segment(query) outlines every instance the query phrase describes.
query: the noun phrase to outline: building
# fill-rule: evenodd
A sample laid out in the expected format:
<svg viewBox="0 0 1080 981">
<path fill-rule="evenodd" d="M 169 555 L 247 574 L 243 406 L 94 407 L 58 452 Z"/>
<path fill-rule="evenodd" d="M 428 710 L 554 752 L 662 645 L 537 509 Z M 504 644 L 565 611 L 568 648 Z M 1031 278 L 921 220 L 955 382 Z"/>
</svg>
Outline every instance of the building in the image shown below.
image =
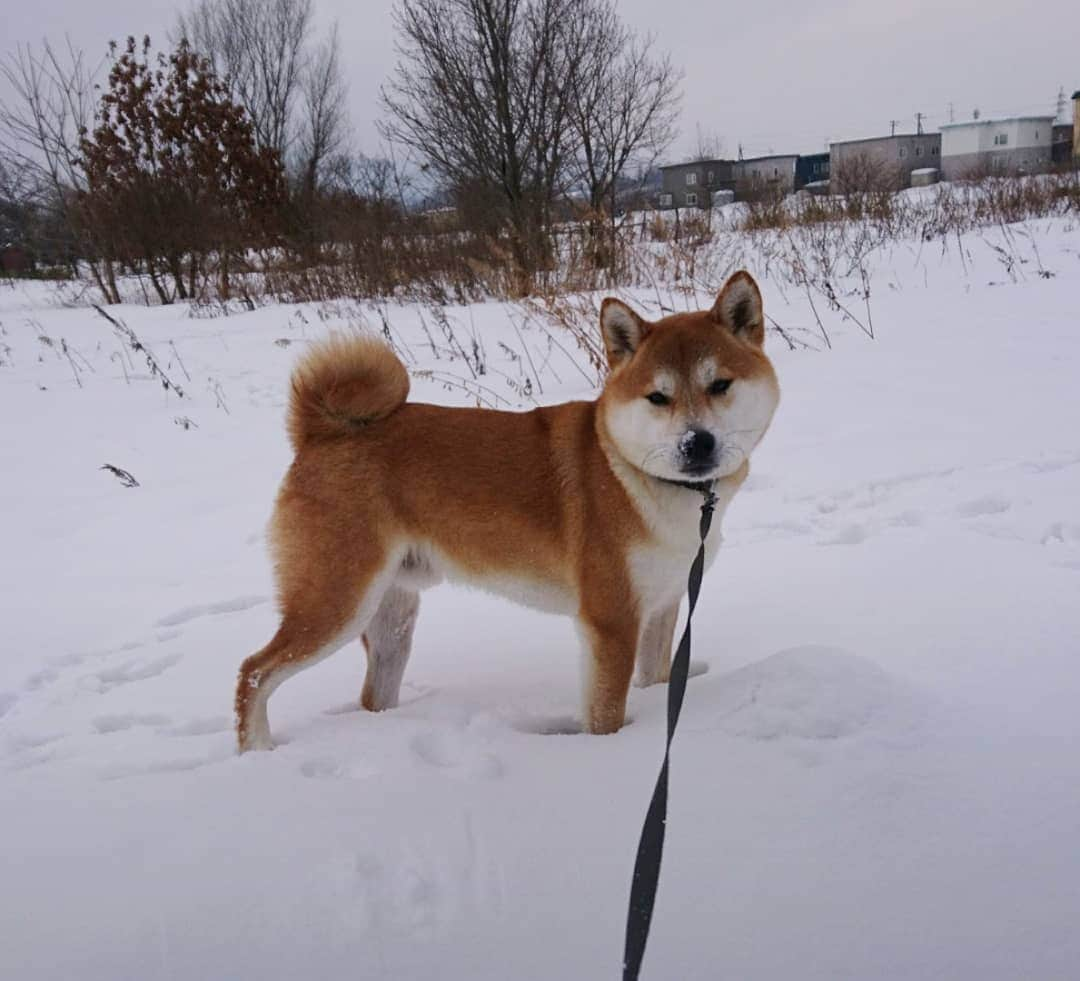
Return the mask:
<svg viewBox="0 0 1080 981">
<path fill-rule="evenodd" d="M 765 192 L 783 195 L 792 193 L 795 189 L 797 154 L 783 154 L 741 159 L 733 162 L 733 173 L 737 197 L 744 198 Z"/>
<path fill-rule="evenodd" d="M 1073 161 L 1074 127 L 1073 122 L 1067 123 L 1055 123 L 1052 128 L 1051 161 L 1056 166 L 1069 164 Z"/>
<path fill-rule="evenodd" d="M 661 167 L 661 186 L 657 199 L 660 209 L 690 207 L 707 208 L 711 206 L 712 194 L 718 190 L 733 190 L 735 185 L 732 162 L 723 160 L 700 160 Z"/>
<path fill-rule="evenodd" d="M 829 154 L 821 153 L 803 157 L 793 154 L 777 154 L 730 161 L 717 159 L 694 161 L 660 167 L 661 185 L 656 199 L 659 208 L 666 209 L 689 207 L 707 208 L 714 204 L 724 204 L 733 197 L 742 200 L 766 194 L 787 195 L 806 184 L 827 181 L 829 174 Z"/>
<path fill-rule="evenodd" d="M 941 134 L 895 134 L 887 136 L 830 143 L 830 190 L 839 193 L 860 190 L 896 190 L 910 186 L 912 171 L 939 167 L 942 143 Z"/>
<path fill-rule="evenodd" d="M 1074 111 L 1073 130 L 1073 153 L 1074 161 L 1080 161 L 1080 89 L 1072 94 L 1073 107 Z"/>
<path fill-rule="evenodd" d="M 1029 173 L 1048 169 L 1051 163 L 1053 115 L 1021 116 L 998 119 L 979 119 L 941 125 L 941 167 L 943 180 L 954 180 L 985 173 Z"/>
<path fill-rule="evenodd" d="M 796 189 L 809 185 L 819 185 L 829 180 L 830 172 L 830 156 L 828 152 L 819 153 L 799 156 L 796 162 L 795 177 Z"/>
</svg>

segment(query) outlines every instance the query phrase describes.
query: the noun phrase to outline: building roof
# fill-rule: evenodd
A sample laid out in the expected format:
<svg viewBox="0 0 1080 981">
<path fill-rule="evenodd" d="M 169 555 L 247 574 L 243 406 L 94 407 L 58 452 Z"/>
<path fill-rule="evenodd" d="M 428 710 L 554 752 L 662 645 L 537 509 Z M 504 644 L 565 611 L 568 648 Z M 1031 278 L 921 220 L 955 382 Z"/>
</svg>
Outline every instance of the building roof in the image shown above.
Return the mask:
<svg viewBox="0 0 1080 981">
<path fill-rule="evenodd" d="M 1051 123 L 1056 118 L 1054 114 L 1040 114 L 1036 115 L 1022 115 L 981 119 L 974 119 L 965 121 L 942 124 L 939 128 L 943 130 L 947 129 L 1022 121 L 1042 122 Z"/>
<path fill-rule="evenodd" d="M 888 135 L 845 140 L 830 141 L 830 147 L 835 146 L 841 146 L 868 143 L 887 142 L 895 140 L 904 140 L 924 138 L 931 138 L 941 135 L 937 133 L 922 133 L 899 133 Z"/>
<path fill-rule="evenodd" d="M 799 154 L 789 153 L 771 154 L 766 155 L 740 159 L 732 162 L 737 164 L 756 163 L 771 160 L 790 159 L 799 157 Z"/>
<path fill-rule="evenodd" d="M 658 169 L 662 171 L 664 170 L 682 167 L 716 165 L 730 165 L 734 161 L 723 159 L 703 159 L 699 160 L 692 160 L 675 163 L 660 165 Z"/>
</svg>

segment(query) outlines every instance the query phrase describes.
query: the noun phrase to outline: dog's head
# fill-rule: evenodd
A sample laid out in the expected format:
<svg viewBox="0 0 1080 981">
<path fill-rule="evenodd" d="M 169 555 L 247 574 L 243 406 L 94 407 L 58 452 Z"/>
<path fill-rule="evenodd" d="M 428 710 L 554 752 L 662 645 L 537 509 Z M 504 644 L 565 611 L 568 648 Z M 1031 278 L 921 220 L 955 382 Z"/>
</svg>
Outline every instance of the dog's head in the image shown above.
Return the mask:
<svg viewBox="0 0 1080 981">
<path fill-rule="evenodd" d="M 599 403 L 604 426 L 618 453 L 632 466 L 661 479 L 693 482 L 722 478 L 738 471 L 766 431 L 780 398 L 774 369 L 763 351 L 765 332 L 761 295 L 750 273 L 738 271 L 727 280 L 711 310 L 673 315 L 648 323 L 618 299 L 604 299 L 601 311 L 601 328 L 611 370 Z"/>
</svg>

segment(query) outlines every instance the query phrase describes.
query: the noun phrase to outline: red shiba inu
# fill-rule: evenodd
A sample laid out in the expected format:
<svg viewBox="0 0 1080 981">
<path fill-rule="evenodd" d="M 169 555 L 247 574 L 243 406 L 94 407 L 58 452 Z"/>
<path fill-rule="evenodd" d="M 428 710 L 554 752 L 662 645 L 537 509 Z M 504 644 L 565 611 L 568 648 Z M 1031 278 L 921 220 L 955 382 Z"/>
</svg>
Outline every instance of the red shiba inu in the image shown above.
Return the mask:
<svg viewBox="0 0 1080 981">
<path fill-rule="evenodd" d="M 717 520 L 748 474 L 748 458 L 770 423 L 780 396 L 776 376 L 763 350 L 765 331 L 760 292 L 750 274 L 740 270 L 727 281 L 711 309 L 646 322 L 620 300 L 605 299 L 599 319 L 611 371 L 598 399 L 543 407 L 522 413 L 407 403 L 407 371 L 388 348 L 371 338 L 333 339 L 312 347 L 294 372 L 287 425 L 296 454 L 279 493 L 271 528 L 282 624 L 268 645 L 242 663 L 235 697 L 239 750 L 271 748 L 268 698 L 285 679 L 362 635 L 368 660 L 360 704 L 371 712 L 396 707 L 423 588 L 446 578 L 480 586 L 523 603 L 576 617 L 586 648 L 583 725 L 591 733 L 612 733 L 621 727 L 635 662 L 642 686 L 667 681 L 675 621 L 689 565 L 696 551 L 701 488 L 710 484 L 717 497 Z M 714 559 L 720 536 L 710 538 L 706 561 Z"/>
</svg>

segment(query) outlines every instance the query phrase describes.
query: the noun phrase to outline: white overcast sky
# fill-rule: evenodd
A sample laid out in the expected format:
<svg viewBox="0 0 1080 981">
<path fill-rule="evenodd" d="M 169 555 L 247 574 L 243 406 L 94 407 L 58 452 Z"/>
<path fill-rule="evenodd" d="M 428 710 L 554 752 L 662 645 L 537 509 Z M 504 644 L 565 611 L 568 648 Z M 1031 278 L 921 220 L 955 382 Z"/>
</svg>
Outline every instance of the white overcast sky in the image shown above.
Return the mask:
<svg viewBox="0 0 1080 981">
<path fill-rule="evenodd" d="M 685 72 L 681 135 L 668 157 L 676 160 L 697 144 L 697 132 L 722 139 L 725 154 L 734 155 L 740 142 L 748 156 L 768 152 L 811 152 L 824 149 L 828 140 L 880 135 L 897 119 L 901 130 L 915 130 L 914 113 L 925 112 L 929 129 L 947 121 L 950 102 L 958 119 L 969 118 L 974 107 L 987 116 L 1052 111 L 1060 86 L 1070 95 L 1080 87 L 1080 0 L 906 0 L 902 2 L 867 0 L 754 0 L 737 3 L 686 3 L 675 0 L 622 0 L 618 6 L 629 26 L 651 34 Z M 1 0 L 0 48 L 5 54 L 19 42 L 62 41 L 65 34 L 89 52 L 103 53 L 108 39 L 148 33 L 163 46 L 179 5 L 169 0 Z M 369 154 L 377 152 L 378 88 L 395 62 L 390 0 L 315 0 L 321 23 L 338 20 L 350 92 L 350 111 L 356 148 Z"/>
</svg>

